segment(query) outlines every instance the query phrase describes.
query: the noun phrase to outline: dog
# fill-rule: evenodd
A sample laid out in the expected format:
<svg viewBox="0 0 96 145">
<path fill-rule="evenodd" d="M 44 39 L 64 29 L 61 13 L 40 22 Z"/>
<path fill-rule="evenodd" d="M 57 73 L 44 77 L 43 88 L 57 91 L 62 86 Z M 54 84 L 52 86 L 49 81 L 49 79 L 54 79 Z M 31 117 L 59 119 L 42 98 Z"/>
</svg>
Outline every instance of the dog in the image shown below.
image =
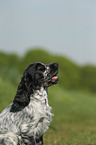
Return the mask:
<svg viewBox="0 0 96 145">
<path fill-rule="evenodd" d="M 53 114 L 52 115 L 51 110 L 52 108 L 48 105 L 47 92 L 49 86 L 53 85 L 58 83 L 59 79 L 56 75 L 58 74 L 59 70 L 59 68 L 58 63 L 45 64 L 40 62 L 37 62 L 30 64 L 25 70 L 22 78 L 17 90 L 15 97 L 13 101 L 8 107 L 4 109 L 0 115 L 0 145 L 43 145 L 43 137 L 44 133 L 48 130 L 50 123 L 51 123 Z"/>
</svg>

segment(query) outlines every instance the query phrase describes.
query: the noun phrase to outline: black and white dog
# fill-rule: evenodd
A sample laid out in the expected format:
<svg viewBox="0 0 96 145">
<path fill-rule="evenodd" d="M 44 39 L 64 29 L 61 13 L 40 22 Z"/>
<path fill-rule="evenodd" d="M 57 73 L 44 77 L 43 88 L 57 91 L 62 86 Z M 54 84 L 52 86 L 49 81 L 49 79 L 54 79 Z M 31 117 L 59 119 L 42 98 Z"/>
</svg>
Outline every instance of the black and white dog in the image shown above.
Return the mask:
<svg viewBox="0 0 96 145">
<path fill-rule="evenodd" d="M 57 76 L 56 76 L 59 70 L 59 67 L 57 63 L 53 63 L 46 65 L 40 62 L 35 62 L 37 63 L 30 64 L 25 70 L 22 78 L 17 90 L 17 92 L 12 104 L 11 104 L 6 108 L 3 111 L 0 115 L 0 145 L 42 145 L 43 143 L 43 135 L 47 130 L 49 126 L 52 119 L 53 114 L 51 114 L 51 108 L 48 104 L 47 93 L 47 87 L 48 87 L 54 84 L 58 83 L 59 80 Z"/>
</svg>

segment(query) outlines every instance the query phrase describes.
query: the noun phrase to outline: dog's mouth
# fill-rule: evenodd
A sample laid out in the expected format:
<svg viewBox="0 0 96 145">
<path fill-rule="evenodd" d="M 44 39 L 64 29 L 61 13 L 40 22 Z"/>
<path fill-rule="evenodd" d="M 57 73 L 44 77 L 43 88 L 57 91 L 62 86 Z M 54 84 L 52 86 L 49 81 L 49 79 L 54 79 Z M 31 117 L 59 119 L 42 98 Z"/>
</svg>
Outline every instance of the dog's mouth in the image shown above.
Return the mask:
<svg viewBox="0 0 96 145">
<path fill-rule="evenodd" d="M 57 84 L 59 80 L 60 79 L 56 76 L 53 76 L 52 78 L 48 80 L 48 84 L 52 83 L 53 84 Z"/>
<path fill-rule="evenodd" d="M 50 86 L 58 83 L 59 81 L 59 79 L 57 75 L 59 71 L 59 65 L 57 63 L 53 63 L 46 66 L 50 67 L 49 68 L 49 71 L 45 79 L 44 80 L 44 85 L 45 87 L 49 87 Z"/>
<path fill-rule="evenodd" d="M 59 79 L 57 75 L 58 71 L 55 73 L 55 74 L 47 78 L 46 83 L 44 83 L 48 86 L 50 86 L 58 83 L 59 81 Z"/>
</svg>

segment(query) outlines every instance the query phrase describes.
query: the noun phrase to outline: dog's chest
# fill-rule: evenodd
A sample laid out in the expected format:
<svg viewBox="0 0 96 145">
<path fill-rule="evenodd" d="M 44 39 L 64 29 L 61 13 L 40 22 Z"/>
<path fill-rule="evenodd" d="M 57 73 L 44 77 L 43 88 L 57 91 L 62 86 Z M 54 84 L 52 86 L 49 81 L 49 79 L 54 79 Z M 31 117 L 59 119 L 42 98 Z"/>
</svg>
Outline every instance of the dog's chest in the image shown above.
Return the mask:
<svg viewBox="0 0 96 145">
<path fill-rule="evenodd" d="M 36 91 L 33 96 L 32 94 L 30 97 L 30 99 L 31 99 L 28 107 L 29 109 L 29 114 L 30 112 L 33 117 L 34 115 L 34 118 L 37 117 L 36 119 L 39 120 L 39 118 L 44 117 L 48 117 L 49 120 L 51 120 L 51 116 L 52 116 L 51 112 L 51 108 L 48 103 L 47 92 L 48 91 L 43 88 L 41 88 L 41 89 Z"/>
</svg>

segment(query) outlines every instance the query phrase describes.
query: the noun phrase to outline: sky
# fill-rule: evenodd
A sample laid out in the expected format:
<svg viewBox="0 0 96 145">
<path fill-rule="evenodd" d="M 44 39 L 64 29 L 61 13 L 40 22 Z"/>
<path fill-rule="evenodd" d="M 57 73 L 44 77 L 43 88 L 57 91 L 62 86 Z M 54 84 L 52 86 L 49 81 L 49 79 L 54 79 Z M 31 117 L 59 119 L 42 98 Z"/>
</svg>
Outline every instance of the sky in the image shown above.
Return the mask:
<svg viewBox="0 0 96 145">
<path fill-rule="evenodd" d="M 30 48 L 38 47 L 42 48 L 47 51 L 52 53 L 55 54 L 66 56 L 77 63 L 82 64 L 80 65 L 85 64 L 87 63 L 96 65 L 96 0 L 0 0 L 0 51 L 2 51 L 10 53 L 16 53 L 20 55 L 24 55 Z"/>
</svg>

